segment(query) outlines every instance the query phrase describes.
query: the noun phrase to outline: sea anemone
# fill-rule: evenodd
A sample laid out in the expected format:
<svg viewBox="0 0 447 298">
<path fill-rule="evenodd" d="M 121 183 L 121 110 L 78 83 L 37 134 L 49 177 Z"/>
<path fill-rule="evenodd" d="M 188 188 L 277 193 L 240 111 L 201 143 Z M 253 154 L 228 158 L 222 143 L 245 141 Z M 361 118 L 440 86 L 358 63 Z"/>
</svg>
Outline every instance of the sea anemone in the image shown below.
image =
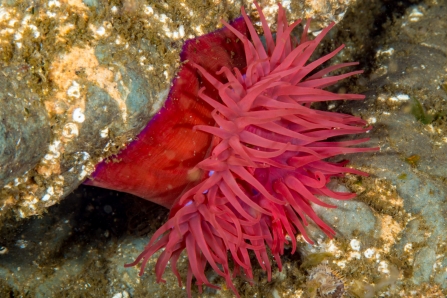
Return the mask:
<svg viewBox="0 0 447 298">
<path fill-rule="evenodd" d="M 197 125 L 215 125 L 211 115 L 212 107 L 198 98 L 199 89 L 204 86 L 212 93 L 211 85 L 207 82 L 199 79 L 196 69 L 190 64 L 193 62 L 199 64 L 210 72 L 215 73 L 224 66 L 242 68 L 246 66 L 243 46 L 232 32 L 225 28 L 213 32 L 185 42 L 180 57 L 183 66 L 178 72 L 172 83 L 167 99 L 134 141 L 130 142 L 114 159 L 120 162 L 102 161 L 96 168 L 90 179 L 84 182 L 86 184 L 130 193 L 158 204 L 170 209 L 181 194 L 191 184 L 200 183 L 201 175 L 200 170 L 195 167 L 197 163 L 206 158 L 209 153 L 212 136 L 204 132 L 192 129 Z M 230 23 L 242 34 L 247 34 L 247 27 L 241 17 Z M 224 75 L 219 78 L 224 79 Z"/>
<path fill-rule="evenodd" d="M 335 207 L 320 200 L 316 195 L 322 195 L 341 200 L 352 199 L 356 194 L 335 192 L 326 187 L 330 179 L 349 173 L 367 176 L 363 171 L 345 167 L 347 161 L 329 162 L 327 158 L 342 154 L 373 151 L 378 149 L 350 147 L 366 142 L 366 138 L 347 141 L 329 141 L 330 138 L 366 132 L 370 129 L 365 121 L 355 116 L 312 109 L 311 105 L 315 102 L 336 100 L 362 100 L 364 95 L 334 93 L 323 89 L 341 80 L 363 72 L 354 71 L 339 75 L 327 76 L 332 72 L 358 63 L 344 63 L 321 69 L 321 65 L 342 51 L 343 45 L 332 52 L 311 62 L 308 61 L 323 38 L 335 24 L 328 25 L 314 40 L 309 39 L 308 31 L 310 20 L 305 23 L 301 37 L 298 42 L 291 33 L 301 20 L 288 24 L 284 9 L 279 5 L 277 26 L 275 39 L 259 6 L 255 3 L 261 20 L 266 46 L 262 42 L 244 9 L 241 9 L 251 40 L 227 22 L 221 21 L 241 42 L 245 51 L 246 68 L 233 68 L 223 67 L 216 73 L 211 73 L 197 63 L 188 62 L 210 86 L 199 90 L 199 97 L 211 107 L 215 125 L 198 124 L 194 129 L 213 136 L 211 154 L 194 167 L 204 173 L 201 182 L 188 190 L 176 200 L 171 209 L 169 219 L 153 236 L 144 250 L 130 266 L 143 262 L 139 274 L 143 274 L 145 266 L 155 252 L 162 250 L 155 267 L 157 282 L 164 282 L 162 277 L 168 261 L 181 286 L 181 277 L 177 268 L 177 261 L 185 249 L 188 256 L 187 290 L 190 297 L 193 278 L 201 293 L 203 285 L 216 288 L 206 277 L 205 268 L 209 264 L 217 274 L 224 278 L 228 287 L 239 296 L 231 279 L 243 272 L 249 279 L 253 278 L 250 254 L 254 254 L 261 268 L 271 277 L 270 251 L 281 271 L 280 255 L 284 253 L 284 244 L 291 244 L 293 254 L 296 248 L 295 234 L 300 233 L 308 243 L 313 243 L 305 229 L 311 219 L 328 237 L 334 237 L 335 231 L 322 221 L 312 209 L 313 204 L 331 208 Z M 229 254 L 234 264 L 230 268 Z"/>
</svg>

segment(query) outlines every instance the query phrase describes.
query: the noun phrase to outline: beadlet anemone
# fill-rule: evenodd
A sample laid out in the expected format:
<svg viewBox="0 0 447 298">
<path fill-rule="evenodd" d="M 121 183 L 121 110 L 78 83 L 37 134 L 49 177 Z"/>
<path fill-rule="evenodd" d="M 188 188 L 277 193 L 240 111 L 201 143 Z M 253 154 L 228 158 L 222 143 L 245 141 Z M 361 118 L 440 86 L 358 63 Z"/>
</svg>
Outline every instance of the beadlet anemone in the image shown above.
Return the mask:
<svg viewBox="0 0 447 298">
<path fill-rule="evenodd" d="M 310 19 L 306 21 L 299 41 L 291 32 L 302 20 L 288 24 L 284 9 L 279 5 L 276 36 L 272 32 L 259 6 L 255 1 L 264 33 L 265 47 L 243 7 L 242 17 L 229 24 L 222 20 L 226 28 L 186 42 L 180 59 L 185 63 L 175 80 L 166 104 L 141 133 L 138 138 L 119 154 L 120 163 L 100 163 L 88 184 L 129 192 L 170 208 L 169 220 L 157 230 L 144 250 L 129 267 L 142 262 L 140 275 L 153 254 L 161 250 L 155 269 L 158 282 L 164 282 L 162 274 L 169 263 L 181 286 L 181 277 L 176 263 L 185 249 L 188 257 L 187 290 L 190 297 L 193 278 L 201 293 L 202 285 L 216 288 L 206 277 L 205 270 L 208 265 L 226 281 L 226 285 L 239 297 L 231 278 L 244 273 L 248 279 L 253 279 L 251 254 L 271 280 L 271 266 L 268 251 L 272 254 L 280 270 L 285 243 L 291 245 L 293 254 L 297 245 L 295 236 L 300 233 L 308 243 L 313 243 L 305 228 L 311 220 L 330 237 L 335 236 L 335 231 L 319 218 L 312 208 L 313 204 L 331 208 L 335 207 L 320 200 L 318 194 L 341 200 L 352 199 L 356 194 L 335 192 L 326 187 L 331 178 L 349 173 L 367 176 L 363 171 L 345 167 L 347 161 L 331 162 L 326 159 L 337 155 L 378 150 L 351 146 L 367 142 L 367 138 L 345 141 L 333 141 L 334 137 L 362 133 L 370 129 L 365 121 L 355 116 L 313 109 L 311 103 L 336 100 L 362 100 L 364 95 L 334 93 L 324 89 L 343 79 L 363 72 L 356 71 L 330 76 L 331 72 L 359 63 L 352 62 L 321 68 L 323 64 L 342 50 L 343 45 L 326 55 L 310 62 L 311 55 L 334 24 L 324 29 L 313 39 L 309 38 Z"/>
</svg>

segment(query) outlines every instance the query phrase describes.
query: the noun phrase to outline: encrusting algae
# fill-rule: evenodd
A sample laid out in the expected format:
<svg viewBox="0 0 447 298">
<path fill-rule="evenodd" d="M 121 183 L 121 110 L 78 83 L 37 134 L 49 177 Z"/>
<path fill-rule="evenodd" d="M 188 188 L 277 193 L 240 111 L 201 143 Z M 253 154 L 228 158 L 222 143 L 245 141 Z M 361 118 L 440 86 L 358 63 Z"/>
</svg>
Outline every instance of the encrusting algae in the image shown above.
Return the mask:
<svg viewBox="0 0 447 298">
<path fill-rule="evenodd" d="M 158 100 L 157 94 L 166 94 L 177 69 L 181 66 L 179 56 L 183 41 L 214 31 L 221 17 L 228 20 L 239 16 L 239 4 L 225 6 L 223 2 L 209 4 L 202 1 L 168 1 L 155 3 L 150 1 L 112 1 L 108 3 L 91 1 L 91 7 L 80 1 L 51 1 L 47 3 L 19 1 L 12 5 L 2 2 L 0 9 L 0 66 L 8 79 L 25 82 L 51 116 L 51 143 L 45 151 L 51 159 L 42 159 L 35 167 L 8 184 L 0 192 L 0 228 L 12 214 L 23 218 L 42 213 L 69 193 L 81 181 L 80 177 L 87 177 L 99 160 L 115 154 L 134 138 L 135 133 L 119 135 L 113 127 L 96 132 L 106 136 L 105 149 L 94 149 L 91 154 L 66 154 L 66 149 L 78 142 L 83 123 L 72 121 L 75 108 L 85 109 L 88 81 L 105 88 L 111 97 L 122 103 L 124 98 L 116 94 L 113 87 L 118 85 L 116 78 L 126 78 L 125 72 L 117 64 L 135 62 L 141 70 L 140 74 L 155 91 L 152 103 Z M 367 205 L 377 220 L 374 224 L 376 231 L 356 231 L 345 240 L 341 235 L 334 240 L 318 239 L 314 248 L 326 255 L 308 266 L 299 268 L 306 259 L 307 244 L 299 235 L 296 242 L 305 259 L 289 257 L 291 247 L 285 246 L 287 254 L 281 258 L 284 264 L 283 272 L 272 272 L 272 282 L 268 283 L 267 278 L 259 268 L 253 270 L 254 284 L 251 288 L 242 277 L 235 278 L 235 286 L 244 297 L 276 295 L 287 297 L 310 295 L 318 296 L 319 290 L 325 282 L 315 282 L 325 276 L 325 281 L 333 281 L 332 286 L 324 287 L 328 292 L 339 293 L 342 281 L 345 294 L 355 297 L 373 297 L 377 295 L 396 295 L 411 297 L 423 292 L 432 297 L 445 296 L 445 292 L 433 279 L 434 274 L 442 270 L 440 255 L 445 255 L 446 247 L 442 241 L 438 244 L 436 265 L 429 283 L 413 284 L 414 260 L 430 239 L 431 228 L 420 215 L 406 213 L 403 207 L 403 199 L 398 196 L 395 186 L 387 179 L 376 179 L 370 168 L 363 166 L 362 171 L 371 172 L 373 177 L 364 178 L 351 175 L 339 181 L 358 194 L 355 202 Z M 102 255 L 100 261 L 78 275 L 74 272 L 68 283 L 76 286 L 69 292 L 81 295 L 90 291 L 85 284 L 98 285 L 98 293 L 106 293 L 117 284 L 126 289 L 118 292 L 123 296 L 135 290 L 135 295 L 152 295 L 156 289 L 169 295 L 183 295 L 183 289 L 174 290 L 176 276 L 167 273 L 168 285 L 161 286 L 155 285 L 155 278 L 147 273 L 154 268 L 155 262 L 149 262 L 143 283 L 137 276 L 136 270 L 128 270 L 123 274 L 108 270 L 109 278 L 95 278 L 105 274 L 104 268 L 111 264 L 121 266 L 123 255 L 129 262 L 139 249 L 126 250 L 120 243 L 119 253 L 104 244 L 106 251 L 93 251 L 97 255 Z M 342 31 L 348 46 L 341 59 L 350 59 L 366 45 L 359 36 L 369 31 L 366 23 L 373 24 L 372 11 L 353 5 L 353 11 L 344 16 L 349 20 L 357 20 L 355 25 L 343 24 Z M 57 72 L 56 61 L 63 63 L 62 58 L 72 56 L 76 50 L 93 59 L 88 63 L 63 66 L 70 71 L 69 78 L 80 85 L 66 83 Z M 405 247 L 402 255 L 396 247 L 408 222 L 420 219 L 420 225 L 410 227 L 421 239 Z M 431 124 L 418 123 L 422 129 L 418 133 L 431 129 L 437 133 L 431 138 L 443 143 L 442 116 Z M 431 104 L 435 100 L 419 96 L 429 116 L 437 109 L 442 111 L 441 101 Z M 310 15 L 300 15 L 302 3 L 293 0 L 286 14 L 293 19 Z M 419 169 L 424 157 L 420 155 L 422 160 L 400 176 L 404 183 L 411 182 L 412 172 Z M 263 3 L 269 24 L 275 19 L 274 3 Z M 54 266 L 48 262 L 42 262 L 37 265 L 48 278 L 53 275 Z M 0 247 L 1 258 L 20 248 L 9 243 Z M 12 288 L 5 279 L 0 284 L 2 293 L 22 294 Z M 205 295 L 234 296 L 224 285 L 218 293 L 210 289 Z M 374 105 L 378 112 L 371 116 L 372 120 L 391 103 L 386 100 Z M 337 35 L 332 35 L 323 52 L 338 44 Z M 247 6 L 248 15 L 256 21 L 259 15 Z M 399 157 L 405 165 L 414 152 Z M 223 281 L 214 276 L 209 280 L 221 285 Z M 57 260 L 57 267 L 63 269 L 64 260 Z M 95 76 L 104 75 L 106 82 L 100 82 Z M 343 105 L 327 106 L 336 110 L 343 109 Z M 89 65 L 104 71 L 93 73 Z M 358 240 L 360 248 L 351 245 L 352 240 Z M 66 163 L 76 169 L 67 173 Z M 327 25 L 329 19 L 314 22 Z M 336 219 L 334 226 L 339 236 L 339 227 Z M 365 85 L 348 90 L 364 90 Z M 122 108 L 118 118 L 126 118 Z M 110 262 L 115 254 L 121 257 Z M 185 270 L 187 261 L 181 261 Z M 34 294 L 31 285 L 27 291 Z M 99 56 L 101 46 L 104 57 Z M 349 208 L 351 201 L 342 207 Z M 108 279 L 115 280 L 113 286 Z M 98 264 L 104 269 L 97 269 Z"/>
</svg>

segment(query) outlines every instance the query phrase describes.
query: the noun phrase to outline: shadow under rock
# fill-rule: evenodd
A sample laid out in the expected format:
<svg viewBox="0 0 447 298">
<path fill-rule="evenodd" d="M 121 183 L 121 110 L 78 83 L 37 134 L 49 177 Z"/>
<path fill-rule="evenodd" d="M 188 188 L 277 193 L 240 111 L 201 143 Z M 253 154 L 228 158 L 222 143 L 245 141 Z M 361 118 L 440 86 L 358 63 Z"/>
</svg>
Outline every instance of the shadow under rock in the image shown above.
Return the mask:
<svg viewBox="0 0 447 298">
<path fill-rule="evenodd" d="M 135 196 L 105 189 L 80 185 L 81 186 L 58 204 L 49 208 L 47 213 L 39 217 L 33 217 L 19 221 L 12 219 L 5 223 L 0 230 L 0 245 L 7 249 L 8 253 L 0 256 L 0 266 L 12 270 L 20 267 L 26 271 L 26 267 L 55 267 L 70 259 L 77 259 L 87 250 L 105 251 L 105 247 L 117 243 L 119 239 L 129 235 L 141 236 L 157 229 L 163 222 L 168 213 L 167 209 Z"/>
</svg>

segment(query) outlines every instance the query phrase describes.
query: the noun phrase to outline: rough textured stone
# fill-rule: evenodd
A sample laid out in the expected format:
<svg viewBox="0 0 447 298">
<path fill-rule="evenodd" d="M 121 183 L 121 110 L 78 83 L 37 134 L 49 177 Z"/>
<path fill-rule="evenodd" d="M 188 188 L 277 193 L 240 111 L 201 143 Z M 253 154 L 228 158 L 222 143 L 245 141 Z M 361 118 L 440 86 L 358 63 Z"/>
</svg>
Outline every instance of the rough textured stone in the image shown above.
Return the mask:
<svg viewBox="0 0 447 298">
<path fill-rule="evenodd" d="M 41 103 L 39 98 L 36 94 L 29 90 L 25 80 L 17 80 L 17 69 L 4 68 L 0 74 L 0 188 L 14 179 L 33 168 L 46 152 L 50 139 L 50 128 L 48 122 L 48 117 L 44 107 Z"/>
<path fill-rule="evenodd" d="M 64 148 L 64 155 L 60 160 L 61 174 L 64 180 L 63 194 L 68 194 L 81 183 L 93 168 L 92 158 L 99 155 L 103 155 L 105 151 L 114 149 L 111 145 L 111 139 L 119 139 L 123 144 L 136 135 L 145 125 L 155 110 L 154 103 L 155 94 L 137 66 L 133 68 L 120 66 L 116 76 L 116 87 L 121 100 L 112 97 L 107 89 L 98 87 L 95 82 L 79 80 L 79 84 L 86 87 L 85 106 L 82 116 L 84 120 L 80 123 L 73 120 L 64 125 L 76 125 L 78 132 L 71 142 L 66 142 Z"/>
<path fill-rule="evenodd" d="M 423 5 L 407 8 L 400 18 L 386 20 L 373 14 L 368 5 L 376 1 L 361 1 L 347 23 L 342 23 L 340 31 L 353 36 L 347 52 L 356 53 L 373 40 L 375 46 L 368 48 L 370 54 L 362 59 L 371 61 L 372 69 L 368 69 L 363 84 L 369 98 L 364 103 L 341 103 L 339 110 L 360 115 L 375 126 L 369 134 L 372 138 L 370 146 L 381 145 L 381 153 L 348 156 L 352 166 L 361 168 L 371 174 L 368 178 L 349 177 L 339 182 L 358 192 L 356 200 L 336 203 L 340 206 L 335 210 L 321 209 L 320 214 L 327 222 L 336 227 L 337 235 L 333 240 L 323 239 L 321 234 L 315 233 L 317 245 L 312 246 L 299 239 L 299 257 L 290 254 L 291 248 L 287 246 L 283 261 L 284 280 L 274 273 L 272 282 L 268 284 L 265 274 L 256 269 L 253 288 L 243 279 L 237 280 L 237 286 L 247 297 L 266 296 L 279 293 L 286 297 L 301 296 L 305 290 L 306 262 L 329 252 L 328 259 L 349 284 L 351 291 L 355 288 L 362 290 L 360 297 L 396 296 L 403 297 L 415 297 L 422 293 L 436 297 L 445 297 L 447 293 L 446 272 L 447 265 L 446 250 L 446 168 L 445 117 L 428 124 L 421 123 L 410 112 L 411 103 L 399 94 L 418 99 L 428 113 L 442 111 L 446 106 L 446 94 L 441 87 L 445 80 L 445 58 L 442 54 L 446 31 L 445 7 L 430 1 Z M 24 294 L 87 295 L 147 297 L 167 295 L 172 297 L 185 295 L 184 289 L 178 287 L 175 277 L 168 269 L 165 275 L 167 284 L 157 284 L 154 276 L 155 258 L 150 260 L 142 277 L 138 278 L 138 268 L 122 268 L 123 263 L 132 261 L 141 251 L 154 231 L 165 219 L 167 212 L 153 211 L 156 206 L 133 197 L 106 191 L 96 191 L 83 186 L 58 205 L 50 207 L 49 213 L 42 218 L 30 218 L 18 223 L 13 220 L 4 225 L 1 234 L 0 244 L 9 250 L 8 254 L 0 255 L 0 289 L 9 289 L 8 295 L 20 296 Z M 232 293 L 224 290 L 218 292 L 205 288 L 205 296 L 232 297 Z M 381 36 L 371 35 L 369 26 L 384 28 Z M 384 14 L 390 9 L 391 2 L 385 1 L 379 4 Z M 97 88 L 99 103 L 111 100 Z M 184 264 L 186 259 L 182 256 L 179 261 L 182 276 L 186 275 Z M 97 137 L 95 133 L 83 132 L 81 126 L 79 135 Z M 83 155 L 73 150 L 73 159 L 82 159 Z M 73 174 L 73 181 L 64 181 L 73 186 L 79 179 Z M 102 116 L 92 111 L 86 118 Z M 212 280 L 212 272 L 206 271 Z M 419 15 L 419 20 L 411 20 Z"/>
<path fill-rule="evenodd" d="M 445 47 L 447 20 L 439 16 L 447 14 L 447 6 L 430 6 L 421 5 L 408 8 L 404 17 L 387 29 L 391 33 L 385 36 L 381 47 L 376 56 L 376 67 L 372 75 L 369 95 L 370 103 L 370 120 L 376 122 L 370 134 L 373 143 L 381 143 L 381 153 L 353 157 L 353 165 L 367 167 L 375 179 L 384 179 L 392 184 L 403 201 L 403 207 L 406 214 L 410 216 L 392 250 L 408 266 L 405 270 L 409 282 L 418 285 L 428 284 L 447 289 L 445 274 L 447 259 L 445 254 L 447 217 L 447 141 L 446 134 L 447 90 L 443 86 L 446 80 L 447 51 Z M 423 112 L 428 119 L 425 123 L 415 114 L 414 107 L 417 102 L 421 105 Z"/>
</svg>

